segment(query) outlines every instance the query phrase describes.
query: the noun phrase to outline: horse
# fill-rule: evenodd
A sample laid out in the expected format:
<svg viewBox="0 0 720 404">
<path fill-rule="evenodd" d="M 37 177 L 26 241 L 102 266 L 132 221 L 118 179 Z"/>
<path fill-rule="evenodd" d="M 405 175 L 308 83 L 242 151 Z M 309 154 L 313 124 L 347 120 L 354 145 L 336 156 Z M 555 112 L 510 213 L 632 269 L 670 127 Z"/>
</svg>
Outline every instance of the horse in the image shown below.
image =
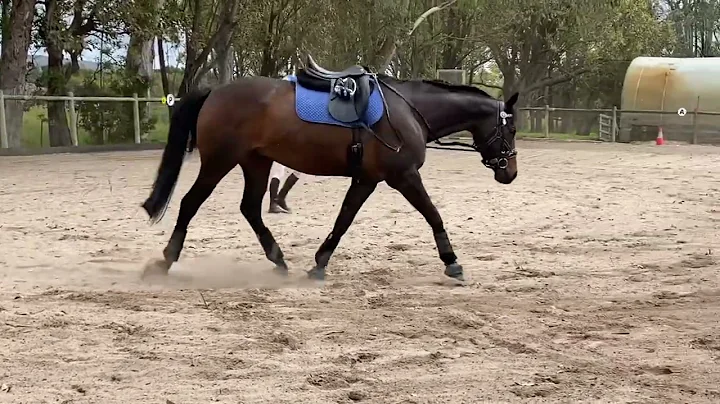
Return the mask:
<svg viewBox="0 0 720 404">
<path fill-rule="evenodd" d="M 426 220 L 432 231 L 445 276 L 460 283 L 465 281 L 464 271 L 452 247 L 441 216 L 426 191 L 419 170 L 425 164 L 427 144 L 454 133 L 468 130 L 473 136 L 472 148 L 480 154 L 482 164 L 493 171 L 494 179 L 500 184 L 510 184 L 517 176 L 514 115 L 519 93 L 515 93 L 505 102 L 495 99 L 477 87 L 424 79 L 404 80 L 372 72 L 358 64 L 339 72 L 324 69 L 308 56 L 308 63 L 290 81 L 262 76 L 245 77 L 213 89 L 198 89 L 185 94 L 173 109 L 167 141 L 150 195 L 142 205 L 154 224 L 162 218 L 168 206 L 186 154 L 197 148 L 201 163 L 198 175 L 190 189 L 182 199 L 175 227 L 163 252 L 164 259 L 155 262 L 152 271 L 166 274 L 179 259 L 191 220 L 219 182 L 238 164 L 242 170 L 245 184 L 239 209 L 253 230 L 266 256 L 280 275 L 288 276 L 288 268 L 282 251 L 262 218 L 262 203 L 273 161 L 308 175 L 349 177 L 351 181 L 332 230 L 316 251 L 314 267 L 306 273 L 311 280 L 324 280 L 330 258 L 364 203 L 382 181 L 400 193 Z M 321 100 L 309 105 L 310 99 Z"/>
</svg>

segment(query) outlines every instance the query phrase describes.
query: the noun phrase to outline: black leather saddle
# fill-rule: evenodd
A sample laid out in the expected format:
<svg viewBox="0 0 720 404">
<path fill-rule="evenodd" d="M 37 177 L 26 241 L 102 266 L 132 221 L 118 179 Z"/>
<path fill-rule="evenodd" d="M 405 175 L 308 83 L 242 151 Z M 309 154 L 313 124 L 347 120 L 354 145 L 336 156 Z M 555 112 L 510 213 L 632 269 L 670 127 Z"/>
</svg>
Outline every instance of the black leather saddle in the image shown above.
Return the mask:
<svg viewBox="0 0 720 404">
<path fill-rule="evenodd" d="M 376 84 L 374 75 L 363 67 L 358 65 L 351 66 L 341 71 L 331 71 L 320 66 L 308 54 L 305 68 L 298 71 L 296 75 L 298 84 L 308 89 L 329 93 L 330 100 L 328 106 L 328 113 L 338 121 L 348 123 L 360 123 L 369 105 L 370 96 Z"/>
</svg>

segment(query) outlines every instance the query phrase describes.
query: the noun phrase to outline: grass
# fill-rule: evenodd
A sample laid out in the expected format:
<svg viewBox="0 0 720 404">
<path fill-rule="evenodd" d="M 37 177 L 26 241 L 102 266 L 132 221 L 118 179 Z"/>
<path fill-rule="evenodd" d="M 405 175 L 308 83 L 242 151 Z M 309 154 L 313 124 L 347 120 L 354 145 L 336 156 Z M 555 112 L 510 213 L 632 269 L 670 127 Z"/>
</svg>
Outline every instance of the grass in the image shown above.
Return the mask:
<svg viewBox="0 0 720 404">
<path fill-rule="evenodd" d="M 599 140 L 598 134 L 594 133 L 587 135 L 574 134 L 562 133 L 549 133 L 548 137 L 545 137 L 544 133 L 530 132 L 523 132 L 521 131 L 516 134 L 516 139 L 537 139 L 560 140 L 566 140 L 595 141 Z M 462 132 L 457 136 L 460 138 L 470 138 L 471 134 L 468 132 Z"/>
<path fill-rule="evenodd" d="M 45 147 L 49 146 L 47 114 L 47 108 L 44 106 L 35 106 L 26 111 L 23 117 L 23 145 L 28 148 Z M 166 107 L 156 103 L 150 103 L 151 114 L 156 118 L 156 123 L 154 127 L 143 139 L 143 143 L 162 143 L 166 141 L 169 125 L 169 121 Z M 85 145 L 90 144 L 88 132 L 80 126 L 78 128 L 78 141 L 79 145 Z"/>
<path fill-rule="evenodd" d="M 47 125 L 45 121 L 47 114 L 46 108 L 33 107 L 23 115 L 23 144 L 27 147 L 40 147 L 49 145 Z"/>
<path fill-rule="evenodd" d="M 599 135 L 595 133 L 592 133 L 588 135 L 573 134 L 563 133 L 549 133 L 546 138 L 544 133 L 522 132 L 517 132 L 517 139 L 540 139 L 563 140 L 599 140 Z"/>
</svg>

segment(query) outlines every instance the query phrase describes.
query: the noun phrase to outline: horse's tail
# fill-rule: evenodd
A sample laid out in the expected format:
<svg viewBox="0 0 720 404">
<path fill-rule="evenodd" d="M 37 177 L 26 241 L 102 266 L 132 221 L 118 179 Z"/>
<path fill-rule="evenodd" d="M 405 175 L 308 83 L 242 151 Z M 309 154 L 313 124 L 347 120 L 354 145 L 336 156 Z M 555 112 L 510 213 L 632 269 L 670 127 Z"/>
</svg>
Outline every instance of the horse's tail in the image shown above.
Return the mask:
<svg viewBox="0 0 720 404">
<path fill-rule="evenodd" d="M 159 221 L 165 213 L 179 176 L 186 152 L 192 152 L 196 144 L 197 134 L 197 123 L 200 110 L 210 94 L 210 90 L 198 90 L 185 94 L 173 109 L 167 141 L 153 187 L 150 195 L 142 205 L 153 223 Z"/>
</svg>

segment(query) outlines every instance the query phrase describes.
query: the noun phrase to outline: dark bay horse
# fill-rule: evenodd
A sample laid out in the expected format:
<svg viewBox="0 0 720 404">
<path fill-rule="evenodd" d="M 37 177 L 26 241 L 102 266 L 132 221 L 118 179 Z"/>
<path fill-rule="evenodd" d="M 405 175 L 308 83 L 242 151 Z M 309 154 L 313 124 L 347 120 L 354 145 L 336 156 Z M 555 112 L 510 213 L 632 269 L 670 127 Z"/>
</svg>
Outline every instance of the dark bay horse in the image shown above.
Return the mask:
<svg viewBox="0 0 720 404">
<path fill-rule="evenodd" d="M 401 193 L 413 207 L 422 214 L 432 229 L 440 258 L 445 266 L 445 276 L 464 281 L 463 267 L 458 263 L 440 215 L 427 193 L 418 170 L 425 162 L 427 144 L 450 134 L 465 130 L 472 133 L 474 149 L 480 153 L 484 165 L 492 170 L 496 181 L 508 185 L 517 177 L 515 142 L 514 105 L 518 98 L 517 92 L 505 102 L 497 100 L 478 88 L 431 80 L 399 80 L 389 76 L 369 74 L 370 79 L 382 92 L 385 108 L 382 118 L 368 129 L 360 131 L 344 127 L 309 123 L 298 117 L 295 101 L 296 83 L 260 76 L 244 78 L 212 90 L 199 90 L 185 95 L 174 107 L 167 142 L 150 196 L 142 205 L 154 223 L 162 218 L 178 179 L 186 152 L 198 149 L 201 161 L 199 173 L 192 187 L 182 199 L 176 225 L 164 252 L 164 260 L 156 264 L 165 274 L 179 258 L 190 221 L 224 176 L 238 165 L 242 168 L 245 182 L 240 210 L 254 231 L 266 255 L 280 273 L 287 274 L 288 269 L 281 250 L 261 216 L 261 207 L 273 161 L 309 175 L 352 177 L 352 181 L 332 230 L 315 254 L 315 267 L 307 273 L 310 278 L 323 279 L 330 258 L 361 207 L 382 180 Z M 316 66 L 314 77 L 324 77 L 330 83 L 342 83 L 336 78 L 352 76 L 359 82 L 368 76 L 358 65 L 341 73 L 328 71 Z"/>
</svg>

